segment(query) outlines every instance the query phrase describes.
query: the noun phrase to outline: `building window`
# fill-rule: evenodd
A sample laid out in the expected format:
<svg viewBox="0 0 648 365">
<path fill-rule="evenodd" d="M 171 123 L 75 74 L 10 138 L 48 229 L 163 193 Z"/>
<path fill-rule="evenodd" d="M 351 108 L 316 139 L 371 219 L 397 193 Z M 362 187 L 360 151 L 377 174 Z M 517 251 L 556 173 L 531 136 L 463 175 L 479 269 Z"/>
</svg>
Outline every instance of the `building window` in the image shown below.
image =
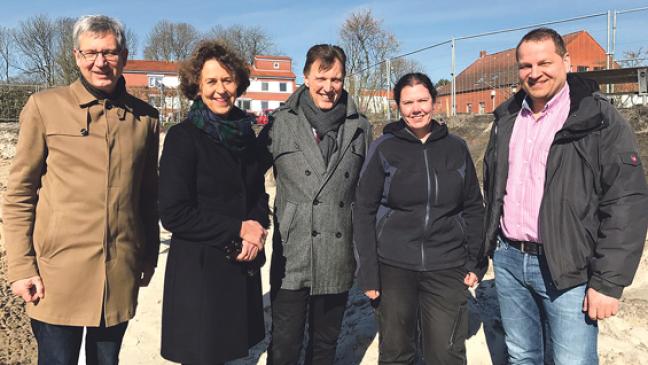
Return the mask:
<svg viewBox="0 0 648 365">
<path fill-rule="evenodd" d="M 466 113 L 471 114 L 472 114 L 472 105 L 471 103 L 467 103 L 466 108 Z"/>
<path fill-rule="evenodd" d="M 251 109 L 251 104 L 250 100 L 242 99 L 238 99 L 236 103 L 239 108 L 246 111 Z"/>
<path fill-rule="evenodd" d="M 159 87 L 163 85 L 162 80 L 163 82 L 163 76 L 148 76 L 148 87 L 155 88 L 155 87 Z"/>
<path fill-rule="evenodd" d="M 285 105 L 285 102 L 280 102 L 279 105 L 280 107 Z"/>
<path fill-rule="evenodd" d="M 287 83 L 282 82 L 282 83 L 279 84 L 279 88 L 281 92 L 286 92 L 287 90 Z"/>
<path fill-rule="evenodd" d="M 588 71 L 588 67 L 586 66 L 577 66 L 577 72 L 584 72 Z"/>
<path fill-rule="evenodd" d="M 269 106 L 268 101 L 261 101 L 261 109 L 264 110 L 269 108 Z"/>
<path fill-rule="evenodd" d="M 261 85 L 261 90 L 263 91 L 267 91 L 269 90 L 269 86 L 268 82 L 262 82 Z"/>
<path fill-rule="evenodd" d="M 479 114 L 484 114 L 485 112 L 485 102 L 479 102 Z"/>
<path fill-rule="evenodd" d="M 274 62 L 273 64 L 273 68 L 275 69 L 279 69 L 280 65 L 279 62 Z"/>
</svg>

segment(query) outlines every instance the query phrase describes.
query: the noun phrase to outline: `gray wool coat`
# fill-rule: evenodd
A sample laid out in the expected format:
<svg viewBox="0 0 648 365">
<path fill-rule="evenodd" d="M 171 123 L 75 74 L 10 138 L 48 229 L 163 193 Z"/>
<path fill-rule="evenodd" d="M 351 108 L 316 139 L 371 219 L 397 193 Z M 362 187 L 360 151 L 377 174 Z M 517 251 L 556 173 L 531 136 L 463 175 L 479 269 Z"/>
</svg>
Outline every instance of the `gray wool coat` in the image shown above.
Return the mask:
<svg viewBox="0 0 648 365">
<path fill-rule="evenodd" d="M 284 106 L 271 115 L 270 122 L 259 135 L 259 143 L 265 166 L 273 168 L 277 188 L 273 214 L 274 220 L 273 252 L 271 266 L 271 285 L 274 290 L 279 288 L 292 290 L 310 288 L 311 295 L 342 293 L 349 290 L 352 285 L 355 268 L 352 239 L 351 208 L 359 175 L 371 137 L 371 127 L 366 118 L 359 114 L 352 100 L 348 99 L 346 119 L 338 131 L 338 150 L 331 158 L 327 168 L 314 136 L 312 128 L 297 104 L 301 92 L 309 92 L 302 86 L 291 97 Z"/>
</svg>

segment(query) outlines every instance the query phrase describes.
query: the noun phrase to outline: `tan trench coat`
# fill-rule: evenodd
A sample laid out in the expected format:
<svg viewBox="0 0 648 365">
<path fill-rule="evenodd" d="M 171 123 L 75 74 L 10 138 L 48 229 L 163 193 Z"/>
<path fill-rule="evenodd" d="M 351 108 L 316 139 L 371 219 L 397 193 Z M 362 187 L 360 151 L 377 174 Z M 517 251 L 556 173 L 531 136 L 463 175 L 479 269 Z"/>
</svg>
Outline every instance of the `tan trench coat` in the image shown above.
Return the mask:
<svg viewBox="0 0 648 365">
<path fill-rule="evenodd" d="M 135 313 L 139 280 L 144 263 L 156 264 L 159 242 L 157 203 L 157 175 L 158 129 L 157 110 L 129 94 L 114 103 L 96 100 L 78 80 L 71 85 L 41 92 L 30 97 L 20 116 L 20 129 L 15 158 L 9 176 L 3 213 L 10 282 L 40 275 L 45 289 L 45 297 L 36 304 L 27 304 L 27 312 L 30 317 L 51 324 L 82 326 L 99 326 L 103 313 L 107 327 L 132 319 Z"/>
</svg>

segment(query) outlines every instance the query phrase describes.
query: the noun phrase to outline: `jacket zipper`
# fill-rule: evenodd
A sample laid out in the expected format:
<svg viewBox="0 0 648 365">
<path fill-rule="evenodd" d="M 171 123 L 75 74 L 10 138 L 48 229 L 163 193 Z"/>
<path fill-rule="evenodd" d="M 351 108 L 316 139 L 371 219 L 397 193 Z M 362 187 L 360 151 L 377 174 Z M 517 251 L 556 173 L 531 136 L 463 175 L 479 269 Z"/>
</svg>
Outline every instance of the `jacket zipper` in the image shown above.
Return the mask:
<svg viewBox="0 0 648 365">
<path fill-rule="evenodd" d="M 379 228 L 377 233 L 376 240 L 379 240 L 382 235 L 384 228 L 387 222 L 387 221 L 393 212 L 393 210 L 390 210 L 381 221 L 379 225 Z"/>
<path fill-rule="evenodd" d="M 427 228 L 429 222 L 431 194 L 431 182 L 429 164 L 427 153 L 424 147 L 423 151 L 426 170 L 427 182 L 427 196 L 426 211 L 424 223 L 423 235 L 421 239 L 421 266 L 424 267 L 425 265 L 425 256 L 424 245 Z M 436 172 L 434 172 L 435 185 L 437 183 L 437 179 Z M 438 187 L 435 187 L 435 191 L 438 191 Z M 437 199 L 435 196 L 435 201 Z"/>
</svg>

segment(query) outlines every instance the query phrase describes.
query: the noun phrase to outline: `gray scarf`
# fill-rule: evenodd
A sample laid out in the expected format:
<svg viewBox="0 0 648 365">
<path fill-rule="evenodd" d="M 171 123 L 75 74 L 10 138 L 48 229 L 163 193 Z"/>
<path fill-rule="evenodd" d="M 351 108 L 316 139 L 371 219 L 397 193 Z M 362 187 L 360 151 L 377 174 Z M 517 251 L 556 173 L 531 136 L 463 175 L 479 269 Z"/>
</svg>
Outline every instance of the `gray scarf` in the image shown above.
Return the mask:
<svg viewBox="0 0 648 365">
<path fill-rule="evenodd" d="M 312 127 L 317 133 L 319 140 L 319 147 L 327 167 L 331 156 L 337 151 L 337 133 L 340 126 L 345 120 L 347 109 L 347 92 L 343 90 L 339 101 L 329 110 L 324 111 L 315 105 L 306 87 L 302 92 L 299 99 L 299 107 Z"/>
</svg>

